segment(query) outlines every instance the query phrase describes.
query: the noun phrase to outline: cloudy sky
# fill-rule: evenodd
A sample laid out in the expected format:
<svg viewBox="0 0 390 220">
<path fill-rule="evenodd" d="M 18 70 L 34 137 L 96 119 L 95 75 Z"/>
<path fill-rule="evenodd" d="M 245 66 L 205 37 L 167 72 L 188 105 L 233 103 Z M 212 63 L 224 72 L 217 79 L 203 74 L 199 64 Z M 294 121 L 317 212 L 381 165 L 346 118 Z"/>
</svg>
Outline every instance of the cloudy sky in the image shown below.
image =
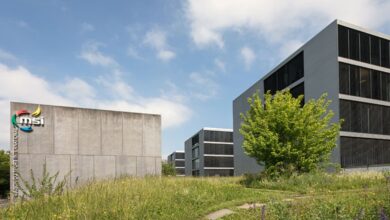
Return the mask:
<svg viewBox="0 0 390 220">
<path fill-rule="evenodd" d="M 157 113 L 162 114 L 163 131 L 162 152 L 164 156 L 177 149 L 182 149 L 185 140 L 202 127 L 232 128 L 232 100 L 292 52 L 336 18 L 381 32 L 390 34 L 390 0 L 280 0 L 276 1 L 262 0 L 227 0 L 83 1 L 65 1 L 53 0 L 25 1 L 2 1 L 0 8 L 0 149 L 9 149 L 9 101 L 16 101 L 130 111 Z"/>
</svg>

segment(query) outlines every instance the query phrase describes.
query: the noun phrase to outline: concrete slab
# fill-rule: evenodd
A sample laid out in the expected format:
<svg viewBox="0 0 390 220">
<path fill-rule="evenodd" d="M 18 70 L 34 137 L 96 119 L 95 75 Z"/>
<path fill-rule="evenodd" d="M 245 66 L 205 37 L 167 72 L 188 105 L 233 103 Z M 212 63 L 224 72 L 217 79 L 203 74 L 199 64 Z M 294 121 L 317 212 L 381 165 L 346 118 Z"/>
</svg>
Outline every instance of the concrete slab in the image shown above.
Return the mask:
<svg viewBox="0 0 390 220">
<path fill-rule="evenodd" d="M 55 154 L 78 154 L 78 140 L 79 136 L 78 123 L 78 110 L 74 108 L 68 108 L 58 107 L 53 109 L 54 115 L 54 150 Z"/>
<path fill-rule="evenodd" d="M 27 181 L 31 184 L 32 183 L 31 174 L 31 170 L 32 170 L 34 178 L 38 181 L 40 180 L 38 179 L 42 179 L 43 167 L 46 161 L 45 160 L 45 155 L 40 155 L 32 154 L 34 155 L 28 154 L 19 154 L 18 171 L 23 179 Z M 21 181 L 19 182 L 23 185 Z"/>
<path fill-rule="evenodd" d="M 153 156 L 153 157 L 162 155 L 161 154 L 161 117 L 156 115 L 144 115 L 143 128 L 143 150 L 144 156 Z"/>
<path fill-rule="evenodd" d="M 266 205 L 262 203 L 258 203 L 252 204 L 254 203 L 248 204 L 250 203 L 246 203 L 242 205 L 237 207 L 237 208 L 242 209 L 252 209 L 261 208 Z"/>
<path fill-rule="evenodd" d="M 223 209 L 219 210 L 215 212 L 211 213 L 204 218 L 211 220 L 215 220 L 226 216 L 235 213 L 232 210 L 228 209 Z"/>
<path fill-rule="evenodd" d="M 156 175 L 156 161 L 155 157 L 144 157 L 145 174 L 148 175 Z"/>
<path fill-rule="evenodd" d="M 71 185 L 73 186 L 77 185 L 93 180 L 94 176 L 94 156 L 73 155 L 71 155 Z"/>
<path fill-rule="evenodd" d="M 31 134 L 27 134 L 28 139 L 28 152 L 31 154 L 54 154 L 54 134 L 53 111 L 53 107 L 44 105 L 40 106 L 41 110 L 41 115 L 39 116 L 44 118 L 44 126 L 32 126 L 33 130 Z M 34 112 L 39 105 L 31 105 L 35 107 L 33 109 L 29 109 L 30 113 Z M 23 136 L 27 133 L 20 131 L 20 133 L 24 133 Z"/>
<path fill-rule="evenodd" d="M 95 179 L 103 179 L 114 178 L 116 173 L 116 169 L 115 167 L 116 165 L 115 160 L 115 156 L 94 156 L 94 175 Z"/>
<path fill-rule="evenodd" d="M 122 125 L 123 120 L 122 116 L 122 112 L 103 111 L 101 112 L 102 140 L 102 154 L 105 155 L 121 155 L 122 153 L 122 133 L 123 135 L 122 129 L 123 123 Z"/>
<path fill-rule="evenodd" d="M 161 175 L 162 171 L 162 168 L 161 157 L 156 157 L 155 160 L 156 167 L 155 172 L 156 175 Z"/>
<path fill-rule="evenodd" d="M 70 174 L 71 176 L 70 169 L 70 161 L 70 155 L 48 155 L 46 156 L 46 160 L 47 172 L 48 172 L 50 176 L 52 176 L 59 172 L 56 182 L 57 183 L 61 181 L 66 177 L 67 185 L 70 186 Z"/>
<path fill-rule="evenodd" d="M 78 137 L 79 143 L 79 154 L 84 155 L 101 155 L 102 151 L 101 150 L 101 112 L 97 110 L 85 109 L 79 109 L 79 139 Z"/>
<path fill-rule="evenodd" d="M 143 115 L 141 114 L 124 113 L 123 116 L 123 153 L 124 155 L 135 156 L 142 156 L 143 154 Z"/>
<path fill-rule="evenodd" d="M 135 156 L 116 156 L 116 177 L 127 176 L 136 176 L 137 172 L 137 160 Z"/>
</svg>

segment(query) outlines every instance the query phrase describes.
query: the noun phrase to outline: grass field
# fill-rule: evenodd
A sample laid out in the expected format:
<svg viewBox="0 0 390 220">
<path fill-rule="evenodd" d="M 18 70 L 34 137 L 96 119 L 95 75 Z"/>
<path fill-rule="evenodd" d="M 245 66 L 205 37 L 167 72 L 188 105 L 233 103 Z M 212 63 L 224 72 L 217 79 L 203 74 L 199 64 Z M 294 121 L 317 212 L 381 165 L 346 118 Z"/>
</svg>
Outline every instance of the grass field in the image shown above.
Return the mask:
<svg viewBox="0 0 390 220">
<path fill-rule="evenodd" d="M 381 211 L 386 214 L 390 213 L 390 194 L 384 175 L 380 173 L 362 173 L 350 175 L 309 174 L 275 181 L 254 181 L 246 187 L 240 184 L 241 177 L 225 178 L 185 178 L 167 177 L 127 178 L 111 181 L 103 181 L 90 184 L 80 188 L 71 190 L 62 196 L 47 197 L 17 204 L 6 209 L 0 210 L 0 218 L 5 219 L 200 219 L 210 212 L 224 208 L 229 208 L 236 212 L 232 215 L 225 217 L 225 219 L 261 219 L 261 209 L 247 210 L 240 210 L 235 207 L 244 203 L 252 203 L 256 202 L 266 204 L 265 213 L 266 219 L 377 219 Z"/>
</svg>

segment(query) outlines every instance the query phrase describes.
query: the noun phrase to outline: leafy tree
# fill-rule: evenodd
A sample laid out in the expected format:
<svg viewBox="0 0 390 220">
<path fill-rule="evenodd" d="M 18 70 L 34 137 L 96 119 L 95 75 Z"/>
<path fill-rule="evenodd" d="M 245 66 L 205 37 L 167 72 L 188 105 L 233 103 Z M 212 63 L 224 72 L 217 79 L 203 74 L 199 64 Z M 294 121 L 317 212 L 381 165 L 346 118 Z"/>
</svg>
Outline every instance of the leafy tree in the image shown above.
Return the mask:
<svg viewBox="0 0 390 220">
<path fill-rule="evenodd" d="M 10 185 L 10 181 L 9 183 L 10 177 L 10 156 L 8 151 L 0 150 L 0 197 L 5 197 L 9 193 Z"/>
<path fill-rule="evenodd" d="M 162 174 L 165 176 L 174 176 L 176 175 L 176 171 L 174 165 L 171 163 L 166 162 L 162 162 Z"/>
<path fill-rule="evenodd" d="M 302 106 L 303 94 L 297 98 L 292 97 L 288 90 L 278 92 L 273 96 L 268 92 L 264 97 L 264 105 L 257 92 L 248 101 L 250 108 L 246 114 L 241 114 L 243 121 L 240 131 L 244 138 L 243 147 L 247 155 L 255 158 L 260 165 L 264 165 L 266 173 L 275 175 L 288 174 L 294 172 L 309 172 L 319 168 L 319 165 L 328 161 L 332 149 L 336 146 L 336 142 L 340 127 L 340 123 L 330 123 L 334 113 L 328 109 L 331 101 L 326 99 L 327 95 L 323 94 L 318 100 L 311 100 Z"/>
</svg>

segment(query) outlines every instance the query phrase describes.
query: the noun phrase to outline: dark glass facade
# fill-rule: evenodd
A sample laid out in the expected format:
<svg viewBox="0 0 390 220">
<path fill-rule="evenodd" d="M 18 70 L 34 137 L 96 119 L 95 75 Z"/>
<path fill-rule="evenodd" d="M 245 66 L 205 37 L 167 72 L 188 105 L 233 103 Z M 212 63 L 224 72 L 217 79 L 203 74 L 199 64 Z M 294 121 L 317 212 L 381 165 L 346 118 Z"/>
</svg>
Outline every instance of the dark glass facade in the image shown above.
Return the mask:
<svg viewBox="0 0 390 220">
<path fill-rule="evenodd" d="M 390 140 L 365 139 L 363 138 L 341 137 L 340 139 L 341 147 L 340 145 L 341 159 L 341 165 L 348 168 L 355 167 L 360 167 L 374 165 L 390 165 Z"/>
<path fill-rule="evenodd" d="M 207 169 L 203 172 L 205 172 L 205 176 L 233 176 L 234 172 L 235 171 L 231 169 L 229 170 L 212 169 Z"/>
<path fill-rule="evenodd" d="M 388 73 L 378 71 L 365 68 L 343 63 L 339 63 L 339 90 L 341 94 L 345 94 L 354 96 L 358 96 L 368 98 L 386 101 L 390 101 L 390 74 Z"/>
<path fill-rule="evenodd" d="M 207 154 L 212 154 L 229 155 L 233 155 L 233 144 L 211 144 L 205 143 L 204 146 L 204 153 Z"/>
<path fill-rule="evenodd" d="M 221 157 L 205 156 L 204 159 L 204 166 L 207 167 L 232 167 L 234 166 L 233 157 Z"/>
<path fill-rule="evenodd" d="M 295 82 L 304 77 L 304 56 L 302 51 L 283 66 L 277 70 L 264 80 L 264 93 L 268 93 L 266 92 L 268 91 L 272 92 L 270 93 L 275 95 L 276 91 L 281 90 L 285 88 Z"/>
<path fill-rule="evenodd" d="M 218 142 L 233 142 L 233 134 L 232 132 L 218 131 L 205 130 L 204 133 L 204 139 L 205 141 Z"/>
<path fill-rule="evenodd" d="M 385 39 L 342 26 L 339 25 L 338 30 L 338 40 L 339 56 L 342 57 L 351 59 L 380 66 L 389 68 L 390 58 L 389 48 L 390 48 L 389 40 Z"/>
</svg>

